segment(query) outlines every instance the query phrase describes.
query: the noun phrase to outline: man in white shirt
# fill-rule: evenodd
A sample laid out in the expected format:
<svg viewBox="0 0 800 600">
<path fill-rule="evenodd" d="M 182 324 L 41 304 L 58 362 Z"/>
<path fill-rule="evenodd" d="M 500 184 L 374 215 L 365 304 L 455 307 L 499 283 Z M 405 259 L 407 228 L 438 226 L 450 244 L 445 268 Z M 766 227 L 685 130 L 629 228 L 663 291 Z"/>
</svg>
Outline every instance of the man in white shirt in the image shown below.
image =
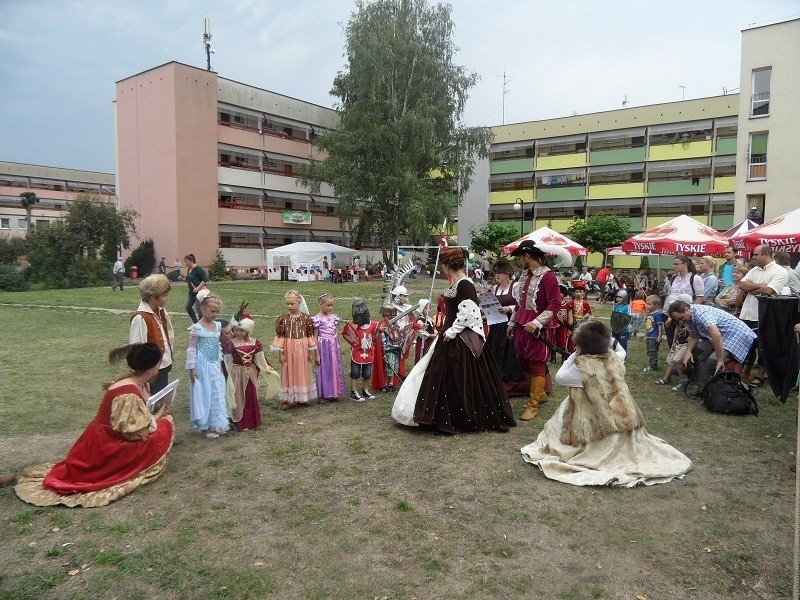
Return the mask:
<svg viewBox="0 0 800 600">
<path fill-rule="evenodd" d="M 779 293 L 788 281 L 788 275 L 785 269 L 776 263 L 773 259 L 773 250 L 767 245 L 760 245 L 755 248 L 753 256 L 756 264 L 741 280 L 738 287 L 746 293 L 740 314 L 740 319 L 758 333 L 758 295 L 764 295 L 771 296 Z M 759 385 L 763 377 L 764 372 L 763 361 L 759 354 L 757 361 L 759 373 L 750 380 L 753 385 Z M 748 360 L 751 370 L 753 365 L 753 355 Z"/>
<path fill-rule="evenodd" d="M 114 264 L 112 270 L 112 272 L 115 278 L 115 282 L 111 288 L 113 292 L 119 286 L 120 291 L 123 291 L 123 284 L 125 275 L 125 271 L 124 264 L 119 257 Z"/>
</svg>

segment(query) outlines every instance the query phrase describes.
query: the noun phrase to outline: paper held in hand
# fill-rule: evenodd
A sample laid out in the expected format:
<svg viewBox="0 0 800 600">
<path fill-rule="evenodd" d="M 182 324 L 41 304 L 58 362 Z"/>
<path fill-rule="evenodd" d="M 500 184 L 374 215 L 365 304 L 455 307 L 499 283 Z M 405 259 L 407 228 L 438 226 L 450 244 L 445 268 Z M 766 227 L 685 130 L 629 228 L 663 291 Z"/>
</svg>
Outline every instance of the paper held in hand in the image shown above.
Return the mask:
<svg viewBox="0 0 800 600">
<path fill-rule="evenodd" d="M 486 292 L 478 294 L 479 304 L 485 316 L 489 326 L 499 323 L 506 323 L 509 319 L 508 315 L 500 311 L 501 305 L 496 295 L 490 292 Z"/>
<path fill-rule="evenodd" d="M 161 390 L 148 398 L 147 402 L 147 406 L 151 413 L 151 414 L 155 414 L 164 406 L 169 407 L 173 400 L 180 380 L 179 379 L 170 383 Z"/>
</svg>

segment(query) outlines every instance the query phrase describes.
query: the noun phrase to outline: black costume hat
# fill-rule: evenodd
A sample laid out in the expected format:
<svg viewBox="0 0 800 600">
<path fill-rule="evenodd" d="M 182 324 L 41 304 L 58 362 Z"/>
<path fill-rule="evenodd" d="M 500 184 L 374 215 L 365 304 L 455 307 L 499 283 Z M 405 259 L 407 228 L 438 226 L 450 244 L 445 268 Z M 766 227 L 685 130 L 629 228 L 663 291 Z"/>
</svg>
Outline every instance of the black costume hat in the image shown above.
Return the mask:
<svg viewBox="0 0 800 600">
<path fill-rule="evenodd" d="M 532 240 L 523 240 L 515 250 L 511 254 L 511 256 L 518 256 L 524 253 L 532 254 L 536 258 L 540 258 L 545 256 L 544 252 L 541 248 L 537 247 L 535 242 Z"/>
<path fill-rule="evenodd" d="M 131 369 L 138 372 L 142 372 L 159 365 L 162 357 L 162 352 L 156 344 L 150 343 L 136 344 L 131 345 L 126 357 L 126 362 Z"/>
</svg>

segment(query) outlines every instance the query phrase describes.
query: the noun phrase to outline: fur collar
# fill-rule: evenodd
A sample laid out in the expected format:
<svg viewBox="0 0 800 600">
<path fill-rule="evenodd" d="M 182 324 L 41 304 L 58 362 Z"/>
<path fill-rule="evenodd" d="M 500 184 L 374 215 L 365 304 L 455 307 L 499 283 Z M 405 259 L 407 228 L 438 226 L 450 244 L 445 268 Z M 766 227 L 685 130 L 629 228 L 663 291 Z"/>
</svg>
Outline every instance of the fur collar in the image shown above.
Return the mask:
<svg viewBox="0 0 800 600">
<path fill-rule="evenodd" d="M 610 350 L 606 355 L 580 355 L 575 360 L 575 366 L 579 368 L 584 388 L 570 388 L 569 404 L 562 423 L 561 442 L 573 446 L 601 439 L 613 433 L 631 431 L 644 425 L 644 418 L 625 381 L 625 371 L 624 362 Z"/>
</svg>

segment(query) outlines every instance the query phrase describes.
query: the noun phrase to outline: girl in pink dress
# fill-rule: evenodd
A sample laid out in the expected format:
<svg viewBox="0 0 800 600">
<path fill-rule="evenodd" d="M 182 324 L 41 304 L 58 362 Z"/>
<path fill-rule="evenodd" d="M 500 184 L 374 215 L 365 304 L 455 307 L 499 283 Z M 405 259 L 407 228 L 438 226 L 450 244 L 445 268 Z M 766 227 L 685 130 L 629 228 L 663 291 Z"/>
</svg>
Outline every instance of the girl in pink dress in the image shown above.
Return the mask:
<svg viewBox="0 0 800 600">
<path fill-rule="evenodd" d="M 320 312 L 312 318 L 317 348 L 316 356 L 317 372 L 316 383 L 317 387 L 318 403 L 325 404 L 337 401 L 346 394 L 342 358 L 342 353 L 338 336 L 337 328 L 341 320 L 338 315 L 333 314 L 333 310 L 335 299 L 331 293 L 323 293 L 318 298 Z"/>
<path fill-rule="evenodd" d="M 316 348 L 313 323 L 302 295 L 297 290 L 289 290 L 284 297 L 288 313 L 281 316 L 276 320 L 276 335 L 271 346 L 272 351 L 279 352 L 281 365 L 281 385 L 279 393 L 280 408 L 284 410 L 296 405 L 307 405 L 310 400 L 317 397 L 309 363 L 314 359 Z"/>
</svg>

